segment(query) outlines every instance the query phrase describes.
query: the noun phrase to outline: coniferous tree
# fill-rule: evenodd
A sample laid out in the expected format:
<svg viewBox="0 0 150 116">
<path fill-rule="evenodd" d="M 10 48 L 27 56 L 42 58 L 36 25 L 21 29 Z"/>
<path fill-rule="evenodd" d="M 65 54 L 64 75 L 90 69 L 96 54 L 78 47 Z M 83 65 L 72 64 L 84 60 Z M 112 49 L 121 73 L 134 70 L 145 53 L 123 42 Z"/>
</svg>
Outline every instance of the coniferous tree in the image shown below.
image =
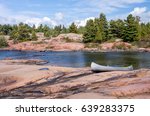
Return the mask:
<svg viewBox="0 0 150 116">
<path fill-rule="evenodd" d="M 63 25 L 61 33 L 67 33 L 68 32 L 67 28 Z"/>
<path fill-rule="evenodd" d="M 141 40 L 143 40 L 150 41 L 150 23 L 149 22 L 147 23 L 142 23 L 141 26 Z"/>
<path fill-rule="evenodd" d="M 37 39 L 36 32 L 34 30 L 31 35 L 31 39 L 32 41 L 36 41 Z"/>
<path fill-rule="evenodd" d="M 95 39 L 95 34 L 96 30 L 94 22 L 91 18 L 90 20 L 87 21 L 85 28 L 85 32 L 83 36 L 83 42 L 88 43 L 89 42 L 93 42 Z"/>
<path fill-rule="evenodd" d="M 103 40 L 102 34 L 100 30 L 98 29 L 96 32 L 94 43 L 95 42 L 101 43 Z"/>
<path fill-rule="evenodd" d="M 110 38 L 122 38 L 123 34 L 124 26 L 125 26 L 123 20 L 119 19 L 118 20 L 114 21 L 116 20 L 112 20 L 110 21 L 109 34 Z"/>
<path fill-rule="evenodd" d="M 77 33 L 78 31 L 77 26 L 74 24 L 76 23 L 72 23 L 69 27 L 69 32 L 72 33 Z"/>
<path fill-rule="evenodd" d="M 105 14 L 101 13 L 100 16 L 99 20 L 100 22 L 100 26 L 99 24 L 100 27 L 99 28 L 101 32 L 102 36 L 102 38 L 105 42 L 108 38 L 108 24 Z"/>
<path fill-rule="evenodd" d="M 26 24 L 21 23 L 16 27 L 18 28 L 13 28 L 15 29 L 11 32 L 10 36 L 13 40 L 14 39 L 15 44 L 17 42 L 29 41 L 30 39 L 30 30 Z"/>
<path fill-rule="evenodd" d="M 137 21 L 135 17 L 131 14 L 129 15 L 128 16 L 126 21 L 125 19 L 125 26 L 123 34 L 123 40 L 128 42 L 137 41 L 139 37 L 139 33 L 140 33 L 137 26 Z"/>
<path fill-rule="evenodd" d="M 147 39 L 150 40 L 150 23 L 149 21 L 146 25 L 147 31 Z"/>
<path fill-rule="evenodd" d="M 102 34 L 103 32 L 101 27 L 102 27 L 100 23 L 100 18 L 95 18 L 94 22 L 95 28 L 95 40 L 94 38 L 93 42 L 98 42 L 99 43 L 103 41 L 103 37 Z"/>
<path fill-rule="evenodd" d="M 85 27 L 84 26 L 80 26 L 78 29 L 78 33 L 81 34 L 83 34 L 85 31 Z"/>
<path fill-rule="evenodd" d="M 3 48 L 8 46 L 8 42 L 6 40 L 4 36 L 0 36 L 0 48 Z"/>
<path fill-rule="evenodd" d="M 141 32 L 142 40 L 146 38 L 147 34 L 147 30 L 146 25 L 147 24 L 143 23 L 141 25 Z"/>
<path fill-rule="evenodd" d="M 0 35 L 9 35 L 10 34 L 12 30 L 12 26 L 8 24 L 3 24 L 5 25 L 0 25 Z"/>
<path fill-rule="evenodd" d="M 53 30 L 52 31 L 52 36 L 55 37 L 59 35 L 60 33 L 61 35 L 62 27 L 60 24 L 59 26 L 55 26 Z"/>
<path fill-rule="evenodd" d="M 140 18 L 141 17 L 137 16 L 135 18 L 135 23 L 137 31 L 137 35 L 136 40 L 137 41 L 141 39 L 141 31 Z"/>
<path fill-rule="evenodd" d="M 40 26 L 38 26 L 37 30 L 36 28 L 37 32 L 43 32 L 43 25 L 41 23 Z"/>
</svg>

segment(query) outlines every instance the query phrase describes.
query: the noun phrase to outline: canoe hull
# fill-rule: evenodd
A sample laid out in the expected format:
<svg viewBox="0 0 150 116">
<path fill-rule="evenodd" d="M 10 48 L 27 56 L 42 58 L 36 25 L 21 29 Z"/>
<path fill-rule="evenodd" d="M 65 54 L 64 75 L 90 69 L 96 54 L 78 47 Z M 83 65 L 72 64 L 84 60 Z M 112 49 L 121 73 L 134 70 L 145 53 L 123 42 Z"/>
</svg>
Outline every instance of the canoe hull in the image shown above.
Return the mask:
<svg viewBox="0 0 150 116">
<path fill-rule="evenodd" d="M 91 66 L 92 71 L 98 72 L 99 71 L 129 71 L 133 70 L 133 66 L 123 67 L 119 67 L 105 66 L 99 65 L 93 62 L 92 61 Z"/>
</svg>

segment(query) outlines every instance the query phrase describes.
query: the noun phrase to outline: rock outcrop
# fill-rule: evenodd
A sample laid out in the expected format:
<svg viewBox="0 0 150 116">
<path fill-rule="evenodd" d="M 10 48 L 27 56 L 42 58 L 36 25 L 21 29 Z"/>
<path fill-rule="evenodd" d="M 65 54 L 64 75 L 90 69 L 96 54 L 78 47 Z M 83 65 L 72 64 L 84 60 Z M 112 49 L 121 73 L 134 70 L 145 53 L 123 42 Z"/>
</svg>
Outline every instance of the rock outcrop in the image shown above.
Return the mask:
<svg viewBox="0 0 150 116">
<path fill-rule="evenodd" d="M 150 69 L 142 69 L 131 71 L 116 71 L 108 72 L 94 73 L 89 69 L 91 68 L 70 68 L 50 66 L 23 65 L 19 65 L 14 63 L 10 64 L 6 62 L 0 62 L 1 67 L 0 68 L 0 98 L 48 98 L 46 99 L 53 98 L 65 98 L 70 99 L 75 98 L 75 99 L 79 98 L 84 99 L 88 98 L 92 99 L 97 98 L 101 99 L 102 98 L 138 98 L 150 98 Z M 40 70 L 42 69 L 48 69 L 46 70 Z"/>
<path fill-rule="evenodd" d="M 82 39 L 82 35 L 78 34 L 68 33 L 70 34 L 60 34 L 59 36 L 51 38 L 52 39 L 45 39 L 47 38 L 43 37 L 43 33 L 38 33 L 38 41 L 32 41 L 24 42 L 16 44 L 12 44 L 14 43 L 10 40 L 8 43 L 9 43 L 9 48 L 6 49 L 13 50 L 20 50 L 24 51 L 24 50 L 28 51 L 32 50 L 39 51 L 51 50 L 54 51 L 52 50 L 59 51 L 73 51 L 82 50 L 84 49 L 84 45 L 85 44 L 81 43 Z"/>
<path fill-rule="evenodd" d="M 65 42 L 67 38 L 68 41 L 77 42 L 82 42 L 83 40 L 83 35 L 81 34 L 70 33 L 66 34 L 61 34 L 56 38 L 60 38 L 61 40 L 65 40 Z"/>
<path fill-rule="evenodd" d="M 104 43 L 100 45 L 102 50 L 128 50 L 132 48 L 132 45 L 126 42 L 118 41 L 117 42 L 105 43 Z"/>
<path fill-rule="evenodd" d="M 44 51 L 48 50 L 55 51 L 76 51 L 80 50 L 91 51 L 116 51 L 129 50 L 145 52 L 150 52 L 150 48 L 138 48 L 137 46 L 133 46 L 133 45 L 127 42 L 123 42 L 123 40 L 121 39 L 117 39 L 113 42 L 105 42 L 101 44 L 97 43 L 83 43 L 83 35 L 81 34 L 69 33 L 65 34 L 61 34 L 56 37 L 46 37 L 45 38 L 44 33 L 38 32 L 40 33 L 36 33 L 38 40 L 36 41 L 31 41 L 23 42 L 16 44 L 13 43 L 13 40 L 9 40 L 10 37 L 8 36 L 5 37 L 8 42 L 9 47 L 8 48 L 4 48 L 1 50 L 14 50 L 31 51 L 31 50 L 38 51 Z"/>
</svg>

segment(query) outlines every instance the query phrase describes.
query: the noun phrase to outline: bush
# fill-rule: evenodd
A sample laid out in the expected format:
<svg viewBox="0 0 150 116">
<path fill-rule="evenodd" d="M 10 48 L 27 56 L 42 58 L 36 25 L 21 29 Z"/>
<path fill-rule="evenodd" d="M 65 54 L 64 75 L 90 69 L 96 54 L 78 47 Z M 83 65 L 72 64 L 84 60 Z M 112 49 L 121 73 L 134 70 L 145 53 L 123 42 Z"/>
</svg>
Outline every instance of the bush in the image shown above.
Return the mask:
<svg viewBox="0 0 150 116">
<path fill-rule="evenodd" d="M 32 32 L 31 37 L 32 42 L 33 41 L 37 41 L 37 37 L 35 32 Z"/>
<path fill-rule="evenodd" d="M 0 48 L 3 48 L 8 46 L 8 44 L 5 38 L 6 37 L 1 36 L 0 39 Z"/>
</svg>

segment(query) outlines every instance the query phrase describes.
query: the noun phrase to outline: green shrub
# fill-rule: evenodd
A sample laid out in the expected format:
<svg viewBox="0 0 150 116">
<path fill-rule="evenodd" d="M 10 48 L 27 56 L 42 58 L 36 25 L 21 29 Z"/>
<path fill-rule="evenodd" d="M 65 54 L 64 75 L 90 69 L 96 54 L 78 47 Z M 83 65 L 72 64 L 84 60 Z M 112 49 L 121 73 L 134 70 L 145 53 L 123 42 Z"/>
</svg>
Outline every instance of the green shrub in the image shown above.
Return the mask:
<svg viewBox="0 0 150 116">
<path fill-rule="evenodd" d="M 0 36 L 0 48 L 3 48 L 8 46 L 8 44 L 5 38 L 6 37 Z"/>
<path fill-rule="evenodd" d="M 37 37 L 35 32 L 33 31 L 30 38 L 31 38 L 32 41 L 37 41 Z"/>
</svg>

